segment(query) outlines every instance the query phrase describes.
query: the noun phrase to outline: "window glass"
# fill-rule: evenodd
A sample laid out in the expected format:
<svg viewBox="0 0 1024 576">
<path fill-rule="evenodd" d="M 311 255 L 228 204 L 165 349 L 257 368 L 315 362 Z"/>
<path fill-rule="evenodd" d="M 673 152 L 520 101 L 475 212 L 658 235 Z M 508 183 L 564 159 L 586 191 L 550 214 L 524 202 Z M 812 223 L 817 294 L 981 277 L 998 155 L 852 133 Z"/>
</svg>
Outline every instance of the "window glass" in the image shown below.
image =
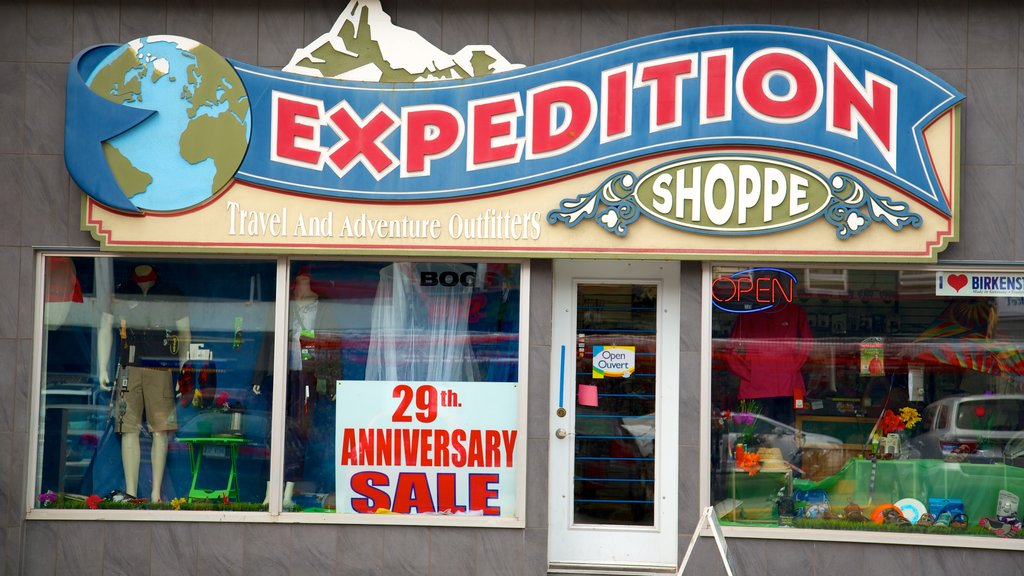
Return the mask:
<svg viewBox="0 0 1024 576">
<path fill-rule="evenodd" d="M 516 462 L 519 451 L 518 411 L 520 288 L 519 264 L 444 262 L 363 262 L 295 261 L 290 268 L 291 288 L 289 312 L 286 442 L 283 503 L 286 511 L 514 516 L 516 511 Z"/>
<path fill-rule="evenodd" d="M 162 509 L 247 511 L 265 509 L 269 463 L 271 360 L 272 356 L 276 263 L 250 260 L 194 260 L 76 257 L 44 256 L 44 292 L 39 437 L 36 477 L 37 507 Z"/>
<path fill-rule="evenodd" d="M 1022 526 L 1017 502 L 1024 492 L 1024 302 L 1014 287 L 1024 285 L 1019 275 L 991 272 L 947 272 L 818 268 L 749 268 L 718 266 L 712 270 L 712 496 L 722 524 L 1001 537 L 1019 535 Z"/>
</svg>

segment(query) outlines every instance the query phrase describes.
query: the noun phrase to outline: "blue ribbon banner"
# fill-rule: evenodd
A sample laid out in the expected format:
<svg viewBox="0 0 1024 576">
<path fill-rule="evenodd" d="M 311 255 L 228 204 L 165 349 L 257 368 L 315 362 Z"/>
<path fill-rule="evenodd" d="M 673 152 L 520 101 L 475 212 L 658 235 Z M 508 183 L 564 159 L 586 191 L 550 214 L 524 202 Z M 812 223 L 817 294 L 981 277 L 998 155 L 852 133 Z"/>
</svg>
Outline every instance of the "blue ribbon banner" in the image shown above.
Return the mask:
<svg viewBox="0 0 1024 576">
<path fill-rule="evenodd" d="M 588 171 L 672 151 L 702 153 L 724 148 L 748 148 L 761 155 L 781 149 L 821 157 L 887 182 L 948 217 L 951 213 L 924 141 L 923 129 L 964 98 L 949 84 L 903 58 L 852 39 L 805 29 L 745 26 L 706 28 L 650 36 L 549 63 L 480 78 L 410 84 L 349 82 L 298 76 L 231 61 L 248 95 L 251 123 L 248 147 L 234 178 L 264 187 L 329 198 L 385 202 L 455 199 L 529 187 Z M 97 164 L 99 142 L 145 119 L 148 114 L 111 103 L 90 92 L 85 79 L 108 47 L 97 47 L 76 58 L 69 73 L 67 159 L 69 170 L 89 196 L 110 207 L 130 212 L 136 208 L 110 184 L 109 171 Z"/>
</svg>

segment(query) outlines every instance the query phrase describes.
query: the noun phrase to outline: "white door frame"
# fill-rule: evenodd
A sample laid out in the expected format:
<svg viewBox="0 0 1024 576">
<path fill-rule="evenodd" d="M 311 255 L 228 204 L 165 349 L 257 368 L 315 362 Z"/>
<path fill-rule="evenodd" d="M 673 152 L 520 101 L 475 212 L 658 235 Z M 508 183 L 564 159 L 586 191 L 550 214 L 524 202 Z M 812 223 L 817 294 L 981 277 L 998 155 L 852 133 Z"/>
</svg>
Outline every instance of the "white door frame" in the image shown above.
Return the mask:
<svg viewBox="0 0 1024 576">
<path fill-rule="evenodd" d="M 554 265 L 549 453 L 549 534 L 548 557 L 550 566 L 589 566 L 666 568 L 678 566 L 678 445 L 679 381 L 680 271 L 679 262 L 606 260 L 602 261 L 555 261 Z M 658 303 L 656 371 L 655 514 L 653 527 L 611 525 L 573 524 L 574 429 L 576 400 L 574 369 L 576 362 L 576 286 L 581 283 L 649 284 L 658 286 Z M 559 407 L 566 411 L 559 417 Z"/>
</svg>

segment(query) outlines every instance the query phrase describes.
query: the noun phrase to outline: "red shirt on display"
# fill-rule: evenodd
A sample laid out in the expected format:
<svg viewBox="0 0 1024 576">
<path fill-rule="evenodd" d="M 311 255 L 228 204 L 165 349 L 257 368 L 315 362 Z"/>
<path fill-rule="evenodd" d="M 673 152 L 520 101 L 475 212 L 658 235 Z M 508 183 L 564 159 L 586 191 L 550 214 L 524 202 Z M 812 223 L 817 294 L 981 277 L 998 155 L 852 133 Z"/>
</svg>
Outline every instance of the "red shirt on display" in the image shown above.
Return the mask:
<svg viewBox="0 0 1024 576">
<path fill-rule="evenodd" d="M 730 370 L 740 378 L 738 399 L 747 399 L 792 396 L 795 390 L 806 393 L 801 368 L 809 357 L 813 344 L 811 331 L 805 310 L 797 304 L 789 303 L 781 307 L 759 312 L 739 315 L 733 327 L 727 360 Z"/>
</svg>

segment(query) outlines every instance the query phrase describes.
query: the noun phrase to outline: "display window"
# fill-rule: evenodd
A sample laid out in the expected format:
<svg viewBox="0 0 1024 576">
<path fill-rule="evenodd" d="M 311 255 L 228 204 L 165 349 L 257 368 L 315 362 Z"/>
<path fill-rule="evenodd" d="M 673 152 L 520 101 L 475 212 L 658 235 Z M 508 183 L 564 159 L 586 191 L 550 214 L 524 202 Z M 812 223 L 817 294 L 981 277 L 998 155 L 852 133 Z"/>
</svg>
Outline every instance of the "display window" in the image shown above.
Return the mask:
<svg viewBox="0 0 1024 576">
<path fill-rule="evenodd" d="M 258 511 L 267 509 L 265 501 L 270 470 L 270 417 L 276 262 L 261 260 L 194 260 L 51 255 L 43 257 L 42 334 L 40 341 L 40 384 L 34 505 L 38 508 Z"/>
<path fill-rule="evenodd" d="M 711 270 L 711 334 L 710 479 L 712 503 L 722 525 L 803 528 L 1005 538 L 1022 536 L 1022 514 L 1017 505 L 1024 492 L 1024 273 L 1002 270 L 927 270 L 713 266 Z"/>
<path fill-rule="evenodd" d="M 383 518 L 491 517 L 490 523 L 520 523 L 525 453 L 525 396 L 521 382 L 521 263 L 147 258 L 41 255 L 39 347 L 38 442 L 31 486 L 34 509 L 68 509 L 285 513 L 293 520 L 334 518 L 357 522 Z"/>
<path fill-rule="evenodd" d="M 515 517 L 517 513 L 517 465 L 524 453 L 519 427 L 520 303 L 520 265 L 503 263 L 298 261 L 291 263 L 288 338 L 284 511 L 306 512 Z"/>
</svg>

